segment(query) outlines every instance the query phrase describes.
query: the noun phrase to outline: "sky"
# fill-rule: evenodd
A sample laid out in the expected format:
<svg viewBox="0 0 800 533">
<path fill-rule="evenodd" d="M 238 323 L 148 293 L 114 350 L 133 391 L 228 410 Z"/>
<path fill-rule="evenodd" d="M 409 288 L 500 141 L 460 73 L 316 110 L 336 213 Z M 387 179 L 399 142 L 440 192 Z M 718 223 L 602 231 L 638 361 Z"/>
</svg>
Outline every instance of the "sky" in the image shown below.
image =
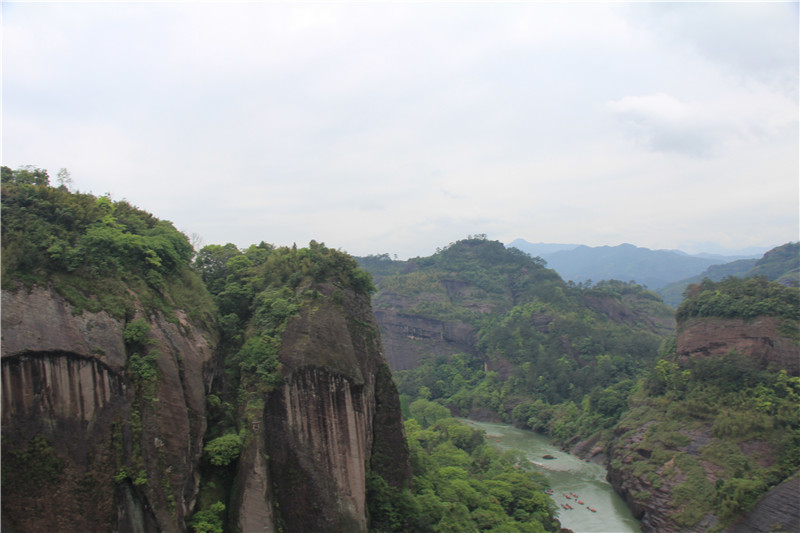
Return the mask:
<svg viewBox="0 0 800 533">
<path fill-rule="evenodd" d="M 403 258 L 425 256 L 467 235 L 484 234 L 491 240 L 610 245 L 629 243 L 655 249 L 731 253 L 750 247 L 765 250 L 800 238 L 799 44 L 798 3 L 289 2 L 79 2 L 2 2 L 2 164 L 14 168 L 27 164 L 47 169 L 53 183 L 60 168 L 68 168 L 74 190 L 123 199 L 166 220 L 202 244 L 307 244 L 311 239 L 358 256 L 386 253 Z"/>
</svg>

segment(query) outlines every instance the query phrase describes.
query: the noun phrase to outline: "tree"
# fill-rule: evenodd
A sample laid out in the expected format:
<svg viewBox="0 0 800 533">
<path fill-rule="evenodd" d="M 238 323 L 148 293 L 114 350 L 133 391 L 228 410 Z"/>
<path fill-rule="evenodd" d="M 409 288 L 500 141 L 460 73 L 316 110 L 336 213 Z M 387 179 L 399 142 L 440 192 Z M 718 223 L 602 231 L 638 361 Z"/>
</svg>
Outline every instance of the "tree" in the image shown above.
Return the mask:
<svg viewBox="0 0 800 533">
<path fill-rule="evenodd" d="M 204 452 L 209 462 L 214 465 L 219 466 L 226 466 L 239 457 L 242 446 L 242 441 L 240 436 L 235 433 L 229 433 L 209 441 L 204 448 Z"/>
<path fill-rule="evenodd" d="M 65 168 L 61 168 L 57 174 L 57 180 L 60 187 L 63 187 L 70 191 L 73 183 L 73 181 L 69 171 Z"/>
<path fill-rule="evenodd" d="M 45 186 L 49 185 L 49 176 L 46 170 L 30 165 L 24 165 L 13 171 L 7 167 L 3 167 L 1 175 L 3 183 L 9 183 Z"/>
</svg>

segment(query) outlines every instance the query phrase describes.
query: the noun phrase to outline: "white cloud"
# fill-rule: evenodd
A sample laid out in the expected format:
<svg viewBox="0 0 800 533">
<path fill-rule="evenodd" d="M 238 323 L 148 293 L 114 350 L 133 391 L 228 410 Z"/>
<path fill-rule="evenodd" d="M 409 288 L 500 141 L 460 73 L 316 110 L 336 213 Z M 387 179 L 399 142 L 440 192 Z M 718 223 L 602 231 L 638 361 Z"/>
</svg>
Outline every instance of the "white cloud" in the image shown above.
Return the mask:
<svg viewBox="0 0 800 533">
<path fill-rule="evenodd" d="M 624 242 L 670 249 L 685 240 L 687 231 L 709 241 L 735 228 L 746 239 L 777 244 L 796 234 L 797 207 L 785 202 L 797 185 L 797 100 L 784 85 L 796 86 L 796 29 L 777 19 L 787 6 L 768 8 L 631 4 L 357 4 L 212 3 L 44 4 L 3 5 L 3 164 L 69 168 L 78 188 L 123 197 L 211 243 L 231 241 L 243 246 L 263 239 L 280 245 L 317 239 L 355 253 L 385 252 L 420 256 L 468 234 L 486 233 L 492 238 L 595 243 Z M 741 225 L 741 213 L 762 210 L 786 214 L 766 224 Z M 750 195 L 753 176 L 769 184 Z"/>
<path fill-rule="evenodd" d="M 719 154 L 726 145 L 746 141 L 757 142 L 765 138 L 785 135 L 797 126 L 798 105 L 788 99 L 765 90 L 763 86 L 739 90 L 705 101 L 682 101 L 670 95 L 662 93 L 640 96 L 626 96 L 616 101 L 608 102 L 607 107 L 622 120 L 630 135 L 653 150 L 705 157 Z"/>
</svg>

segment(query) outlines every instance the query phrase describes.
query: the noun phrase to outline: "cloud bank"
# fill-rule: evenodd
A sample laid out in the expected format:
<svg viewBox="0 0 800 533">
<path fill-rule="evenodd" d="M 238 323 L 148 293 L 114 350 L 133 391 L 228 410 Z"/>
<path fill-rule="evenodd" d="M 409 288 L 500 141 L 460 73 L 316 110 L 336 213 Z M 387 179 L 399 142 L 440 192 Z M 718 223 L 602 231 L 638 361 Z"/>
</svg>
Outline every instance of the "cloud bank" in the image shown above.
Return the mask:
<svg viewBox="0 0 800 533">
<path fill-rule="evenodd" d="M 692 249 L 695 243 L 714 242 L 724 247 L 771 246 L 798 239 L 798 37 L 796 4 L 432 4 L 134 3 L 34 4 L 3 5 L 3 164 L 69 168 L 78 189 L 127 199 L 209 242 L 306 244 L 311 238 L 358 255 L 387 252 L 405 257 L 431 254 L 437 247 L 478 232 L 508 243 L 519 236 L 531 241 L 613 244 L 628 242 L 647 247 Z"/>
</svg>

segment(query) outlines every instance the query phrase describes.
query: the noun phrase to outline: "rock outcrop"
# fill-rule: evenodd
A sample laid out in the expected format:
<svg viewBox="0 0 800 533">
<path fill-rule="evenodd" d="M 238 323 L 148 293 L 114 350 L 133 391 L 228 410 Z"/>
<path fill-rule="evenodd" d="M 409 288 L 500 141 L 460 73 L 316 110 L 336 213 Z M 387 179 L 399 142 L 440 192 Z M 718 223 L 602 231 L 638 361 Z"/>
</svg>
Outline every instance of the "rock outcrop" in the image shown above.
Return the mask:
<svg viewBox="0 0 800 533">
<path fill-rule="evenodd" d="M 158 377 L 144 398 L 126 371 L 128 357 L 123 337 L 125 323 L 104 312 L 73 314 L 74 308 L 49 287 L 2 292 L 2 374 L 3 378 L 2 419 L 3 451 L 3 525 L 21 531 L 185 531 L 185 517 L 191 512 L 197 492 L 196 465 L 202 452 L 202 438 L 205 431 L 205 392 L 208 382 L 203 370 L 214 354 L 209 334 L 178 310 L 175 322 L 157 314 L 147 317 L 150 327 L 148 343 L 155 357 Z M 45 464 L 31 468 L 31 461 Z M 145 317 L 140 307 L 136 315 Z"/>
<path fill-rule="evenodd" d="M 413 369 L 417 366 L 421 354 L 440 355 L 451 355 L 457 353 L 474 353 L 477 333 L 473 327 L 460 321 L 443 321 L 417 316 L 392 309 L 378 309 L 375 314 L 380 330 L 387 361 L 393 371 Z"/>
<path fill-rule="evenodd" d="M 800 532 L 800 471 L 791 478 L 773 488 L 762 497 L 756 505 L 733 525 L 726 529 L 724 533 L 766 533 L 779 531 L 788 532 Z"/>
<path fill-rule="evenodd" d="M 700 357 L 714 355 L 724 355 L 733 351 L 752 357 L 760 362 L 765 367 L 771 363 L 795 376 L 800 375 L 800 343 L 797 339 L 797 324 L 784 324 L 780 318 L 763 316 L 751 320 L 732 318 L 693 318 L 678 324 L 677 351 L 679 357 Z"/>
<path fill-rule="evenodd" d="M 642 530 L 646 532 L 671 533 L 685 532 L 700 533 L 706 531 L 716 523 L 717 519 L 712 515 L 706 516 L 692 528 L 687 528 L 676 523 L 672 516 L 676 509 L 673 504 L 673 489 L 686 480 L 686 474 L 671 460 L 660 467 L 652 476 L 638 476 L 634 474 L 636 463 L 650 456 L 651 451 L 645 447 L 639 446 L 649 428 L 654 422 L 649 422 L 626 436 L 622 435 L 622 429 L 618 429 L 618 434 L 610 452 L 610 461 L 607 471 L 607 479 L 615 489 L 625 500 L 635 517 L 641 520 Z M 698 457 L 700 448 L 708 444 L 711 436 L 705 431 L 682 432 L 688 439 L 687 445 L 676 447 L 676 450 Z M 715 475 L 709 464 L 703 464 L 709 476 Z"/>
<path fill-rule="evenodd" d="M 653 419 L 639 426 L 622 422 L 615 427 L 616 437 L 609 449 L 608 479 L 618 493 L 623 496 L 636 517 L 641 519 L 643 530 L 647 532 L 700 532 L 720 527 L 720 518 L 710 508 L 690 526 L 680 522 L 679 515 L 687 504 L 677 496 L 679 487 L 693 475 L 695 484 L 701 480 L 709 486 L 723 485 L 728 481 L 724 474 L 724 457 L 714 462 L 710 450 L 720 446 L 720 416 L 702 416 L 703 403 L 691 404 L 693 417 L 679 420 L 688 422 L 684 427 L 676 428 L 669 438 L 671 442 L 647 443 L 648 433 L 669 422 L 658 418 L 659 412 L 653 411 Z M 717 356 L 723 358 L 734 352 L 758 362 L 757 368 L 783 370 L 796 377 L 800 372 L 800 346 L 796 338 L 797 323 L 768 316 L 748 320 L 732 318 L 694 317 L 678 323 L 676 352 L 679 361 Z M 800 531 L 800 500 L 797 496 L 798 478 L 794 477 L 769 491 L 753 508 L 726 531 L 737 533 L 745 531 Z M 737 441 L 732 449 L 764 468 L 771 466 L 780 450 L 754 433 L 744 440 Z M 655 463 L 649 459 L 656 453 L 665 454 L 665 448 L 674 456 Z M 661 405 L 662 410 L 672 409 L 676 406 Z M 694 464 L 694 475 L 685 465 Z M 679 461 L 686 458 L 683 470 Z"/>
<path fill-rule="evenodd" d="M 177 322 L 156 314 L 148 317 L 148 348 L 155 357 L 158 379 L 144 385 L 131 373 L 131 349 L 124 341 L 125 323 L 104 312 L 73 314 L 73 307 L 51 289 L 39 287 L 3 293 L 2 344 L 3 386 L 3 527 L 17 531 L 185 531 L 198 493 L 198 468 L 204 446 L 206 392 L 210 385 L 214 337 L 177 311 Z M 381 476 L 393 487 L 409 487 L 411 474 L 398 397 L 381 349 L 380 338 L 368 296 L 322 284 L 313 287 L 321 296 L 300 309 L 284 331 L 280 353 L 284 385 L 249 402 L 240 414 L 249 426 L 238 464 L 230 522 L 242 531 L 368 531 L 366 484 L 368 470 Z"/>
<path fill-rule="evenodd" d="M 238 497 L 233 509 L 234 521 L 242 531 L 331 531 L 352 532 L 367 531 L 366 473 L 369 467 L 397 486 L 410 483 L 410 468 L 397 395 L 382 353 L 378 331 L 368 297 L 323 284 L 313 287 L 323 296 L 304 307 L 288 323 L 279 353 L 285 384 L 277 390 L 267 393 L 263 403 L 256 406 L 250 416 L 250 435 L 239 462 L 237 479 Z M 341 297 L 339 303 L 332 297 L 335 292 Z"/>
</svg>

